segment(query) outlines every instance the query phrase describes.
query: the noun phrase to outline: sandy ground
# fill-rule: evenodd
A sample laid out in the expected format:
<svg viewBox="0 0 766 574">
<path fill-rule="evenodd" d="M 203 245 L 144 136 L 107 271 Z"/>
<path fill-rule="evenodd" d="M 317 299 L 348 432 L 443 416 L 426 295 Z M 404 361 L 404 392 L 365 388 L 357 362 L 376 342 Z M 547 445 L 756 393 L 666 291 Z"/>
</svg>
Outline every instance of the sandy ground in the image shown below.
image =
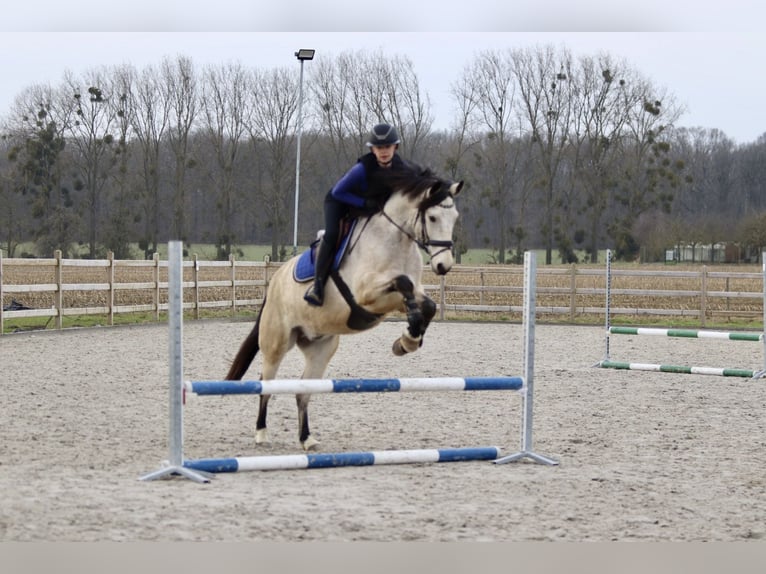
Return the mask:
<svg viewBox="0 0 766 574">
<path fill-rule="evenodd" d="M 157 469 L 168 456 L 168 345 L 166 325 L 11 334 L 0 338 L 0 541 L 628 541 L 757 541 L 766 537 L 766 380 L 632 372 L 593 368 L 604 352 L 604 332 L 598 327 L 536 326 L 534 450 L 561 461 L 556 468 L 526 462 L 503 465 L 474 462 L 222 474 L 206 485 L 178 478 L 143 483 L 138 477 Z M 516 392 L 314 395 L 311 406 L 312 428 L 324 452 L 496 445 L 511 453 L 518 450 L 521 402 Z M 388 349 L 405 325 L 391 321 L 370 332 L 344 338 L 328 372 L 328 378 L 521 375 L 521 325 L 433 323 L 420 352 L 398 359 Z M 189 397 L 185 410 L 185 458 L 298 453 L 295 400 L 285 395 L 274 397 L 270 410 L 271 446 L 255 448 L 253 436 L 257 396 Z M 763 363 L 760 343 L 616 336 L 612 338 L 612 359 L 757 369 Z M 222 378 L 251 322 L 187 321 L 184 326 L 184 372 L 188 379 Z M 293 351 L 284 362 L 280 378 L 297 377 L 301 370 L 300 353 Z M 258 359 L 247 376 L 258 378 Z"/>
</svg>

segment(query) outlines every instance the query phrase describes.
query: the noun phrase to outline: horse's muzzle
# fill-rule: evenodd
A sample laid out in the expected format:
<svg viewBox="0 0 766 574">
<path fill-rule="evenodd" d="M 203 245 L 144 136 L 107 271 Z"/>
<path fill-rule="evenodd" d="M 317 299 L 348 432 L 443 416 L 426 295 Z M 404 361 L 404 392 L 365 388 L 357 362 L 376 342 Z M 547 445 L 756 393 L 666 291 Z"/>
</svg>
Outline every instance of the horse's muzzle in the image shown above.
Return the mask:
<svg viewBox="0 0 766 574">
<path fill-rule="evenodd" d="M 435 271 L 437 275 L 446 275 L 452 267 L 445 266 L 443 263 L 438 263 L 436 267 Z"/>
</svg>

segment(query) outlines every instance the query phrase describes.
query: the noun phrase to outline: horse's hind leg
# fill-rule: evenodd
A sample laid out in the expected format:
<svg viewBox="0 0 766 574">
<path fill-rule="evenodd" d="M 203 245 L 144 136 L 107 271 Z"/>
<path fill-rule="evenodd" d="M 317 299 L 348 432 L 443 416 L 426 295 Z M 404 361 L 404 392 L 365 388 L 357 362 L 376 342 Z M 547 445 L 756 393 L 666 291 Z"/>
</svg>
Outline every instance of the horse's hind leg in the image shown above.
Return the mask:
<svg viewBox="0 0 766 574">
<path fill-rule="evenodd" d="M 284 357 L 293 345 L 295 341 L 295 334 L 288 332 L 283 334 L 274 329 L 270 334 L 265 345 L 261 345 L 262 351 L 263 363 L 261 375 L 261 380 L 268 380 L 275 379 L 278 369 Z M 266 444 L 270 442 L 266 421 L 267 419 L 268 406 L 270 395 L 260 395 L 258 413 L 256 424 L 255 440 L 256 444 Z"/>
<path fill-rule="evenodd" d="M 257 415 L 255 440 L 256 444 L 268 444 L 270 441 L 266 424 L 268 404 L 271 395 L 260 395 L 259 400 L 258 417 Z"/>
<path fill-rule="evenodd" d="M 338 348 L 339 336 L 325 336 L 311 340 L 299 337 L 297 343 L 305 358 L 305 366 L 302 379 L 323 379 L 328 363 Z M 299 433 L 299 441 L 305 451 L 318 449 L 319 443 L 310 433 L 308 407 L 311 394 L 296 394 L 296 400 L 298 411 Z"/>
<path fill-rule="evenodd" d="M 394 279 L 394 288 L 401 293 L 404 298 L 404 304 L 407 316 L 408 327 L 399 339 L 394 342 L 392 350 L 395 355 L 400 356 L 417 350 L 422 344 L 422 338 L 436 311 L 436 304 L 424 294 L 419 297 L 415 292 L 413 283 L 407 276 L 401 275 Z"/>
</svg>

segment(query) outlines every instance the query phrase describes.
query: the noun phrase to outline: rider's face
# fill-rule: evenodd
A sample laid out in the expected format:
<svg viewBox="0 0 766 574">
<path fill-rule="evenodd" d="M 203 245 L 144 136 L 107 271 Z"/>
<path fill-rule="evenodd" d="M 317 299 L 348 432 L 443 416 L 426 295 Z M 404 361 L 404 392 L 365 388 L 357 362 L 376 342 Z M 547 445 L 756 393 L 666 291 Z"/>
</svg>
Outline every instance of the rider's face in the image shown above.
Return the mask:
<svg viewBox="0 0 766 574">
<path fill-rule="evenodd" d="M 394 143 L 390 145 L 372 145 L 372 151 L 376 158 L 379 165 L 383 167 L 387 167 L 390 165 L 397 147 Z"/>
</svg>

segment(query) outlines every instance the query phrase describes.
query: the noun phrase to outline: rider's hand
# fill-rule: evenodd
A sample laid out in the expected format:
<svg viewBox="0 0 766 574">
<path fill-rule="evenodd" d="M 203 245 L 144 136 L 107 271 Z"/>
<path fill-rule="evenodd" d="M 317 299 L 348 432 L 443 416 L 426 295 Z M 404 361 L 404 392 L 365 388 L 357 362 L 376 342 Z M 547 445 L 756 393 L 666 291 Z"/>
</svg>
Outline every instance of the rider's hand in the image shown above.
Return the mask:
<svg viewBox="0 0 766 574">
<path fill-rule="evenodd" d="M 363 208 L 365 212 L 374 213 L 380 210 L 380 206 L 377 200 L 370 198 L 366 198 L 364 204 Z"/>
</svg>

